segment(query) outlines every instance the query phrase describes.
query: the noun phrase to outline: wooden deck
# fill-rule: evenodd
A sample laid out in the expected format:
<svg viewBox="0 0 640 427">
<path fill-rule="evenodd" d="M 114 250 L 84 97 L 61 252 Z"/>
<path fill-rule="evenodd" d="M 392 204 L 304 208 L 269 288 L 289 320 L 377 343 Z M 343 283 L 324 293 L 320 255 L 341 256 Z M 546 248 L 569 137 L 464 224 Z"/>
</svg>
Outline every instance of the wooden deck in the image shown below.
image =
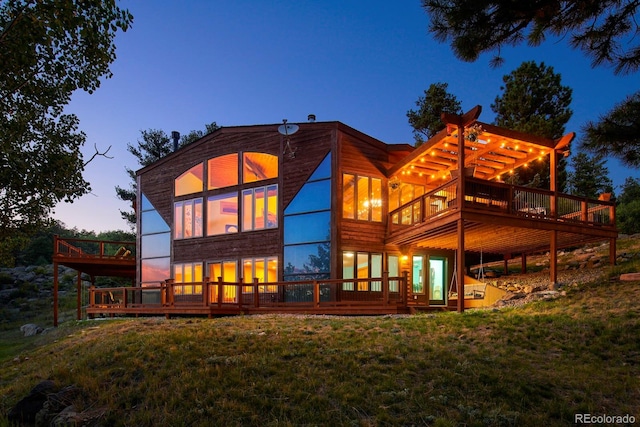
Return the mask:
<svg viewBox="0 0 640 427">
<path fill-rule="evenodd" d="M 459 178 L 456 178 L 389 213 L 387 243 L 402 245 L 414 244 L 423 247 L 454 250 L 458 248 L 457 221 L 462 218 L 465 222 L 465 251 L 515 256 L 549 250 L 549 233 L 555 230 L 558 234 L 558 248 L 574 246 L 594 241 L 605 241 L 617 237 L 614 202 L 589 199 L 543 190 L 465 177 L 465 194 L 462 209 L 457 196 Z"/>
<path fill-rule="evenodd" d="M 156 287 L 97 288 L 92 287 L 89 292 L 89 305 L 86 311 L 90 317 L 101 314 L 152 315 L 164 315 L 168 317 L 182 315 L 204 315 L 211 317 L 218 315 L 241 314 L 275 313 L 330 314 L 353 315 L 394 314 L 408 312 L 406 304 L 406 277 L 386 277 L 370 279 L 326 280 L 265 283 L 242 283 L 212 282 L 206 279 L 202 282 L 190 283 L 173 283 L 170 279 Z"/>
</svg>

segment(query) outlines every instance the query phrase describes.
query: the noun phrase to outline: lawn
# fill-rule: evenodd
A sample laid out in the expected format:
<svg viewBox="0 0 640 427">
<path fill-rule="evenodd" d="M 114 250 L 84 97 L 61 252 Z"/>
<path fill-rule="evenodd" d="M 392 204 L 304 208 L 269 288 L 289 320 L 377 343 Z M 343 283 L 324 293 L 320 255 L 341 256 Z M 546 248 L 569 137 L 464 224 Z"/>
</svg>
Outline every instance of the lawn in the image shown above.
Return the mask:
<svg viewBox="0 0 640 427">
<path fill-rule="evenodd" d="M 190 425 L 287 426 L 291 425 L 418 426 L 536 426 L 573 425 L 575 414 L 640 416 L 640 283 L 614 282 L 583 284 L 558 300 L 536 302 L 520 308 L 399 316 L 351 317 L 271 315 L 204 319 L 180 319 L 148 318 L 66 322 L 49 336 L 33 337 L 39 342 L 0 362 L 0 426 L 6 423 L 6 413 L 40 381 L 51 378 L 60 386 L 75 385 L 83 391 L 76 401 L 77 410 L 99 413 L 99 425 L 171 426 Z"/>
</svg>

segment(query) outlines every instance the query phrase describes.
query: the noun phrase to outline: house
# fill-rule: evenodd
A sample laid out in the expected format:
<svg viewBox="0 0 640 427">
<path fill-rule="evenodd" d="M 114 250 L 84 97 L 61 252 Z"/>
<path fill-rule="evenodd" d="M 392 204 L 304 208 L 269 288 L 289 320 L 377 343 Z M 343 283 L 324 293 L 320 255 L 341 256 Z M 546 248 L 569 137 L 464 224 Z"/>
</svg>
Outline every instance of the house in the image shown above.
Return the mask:
<svg viewBox="0 0 640 427">
<path fill-rule="evenodd" d="M 88 314 L 114 313 L 175 315 L 274 312 L 337 313 L 396 313 L 419 309 L 459 309 L 480 305 L 495 293 L 483 283 L 470 283 L 469 266 L 490 260 L 522 258 L 524 267 L 527 254 L 549 251 L 551 257 L 550 284 L 557 282 L 557 250 L 594 241 L 610 242 L 610 262 L 615 262 L 615 208 L 612 201 L 587 199 L 559 193 L 556 189 L 556 163 L 575 135 L 571 133 L 555 141 L 511 131 L 478 121 L 480 106 L 461 116 L 442 114 L 448 127 L 416 149 L 408 144 L 387 144 L 339 122 L 322 122 L 224 127 L 138 171 L 136 287 L 107 289 L 92 288 Z M 504 182 L 513 171 L 550 157 L 550 190 L 510 185 Z M 116 303 L 104 304 L 106 292 L 119 295 Z"/>
</svg>

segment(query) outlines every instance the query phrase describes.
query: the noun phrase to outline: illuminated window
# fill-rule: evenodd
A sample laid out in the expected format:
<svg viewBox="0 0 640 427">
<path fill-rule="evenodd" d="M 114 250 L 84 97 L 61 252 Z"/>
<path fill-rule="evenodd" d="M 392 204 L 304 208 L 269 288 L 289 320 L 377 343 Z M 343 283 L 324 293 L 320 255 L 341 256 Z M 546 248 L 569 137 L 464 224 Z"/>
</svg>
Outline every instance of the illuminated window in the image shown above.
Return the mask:
<svg viewBox="0 0 640 427">
<path fill-rule="evenodd" d="M 380 178 L 375 178 L 364 176 L 358 176 L 350 174 L 343 174 L 343 217 L 346 218 L 377 222 L 382 222 L 382 182 Z"/>
<path fill-rule="evenodd" d="M 270 154 L 253 152 L 245 152 L 243 155 L 243 169 L 242 173 L 243 179 L 243 183 L 249 183 L 278 177 L 278 157 Z"/>
<path fill-rule="evenodd" d="M 401 206 L 424 194 L 424 186 L 420 185 L 413 184 L 407 183 L 401 183 L 400 185 L 394 188 L 389 188 L 389 210 L 392 211 Z"/>
<path fill-rule="evenodd" d="M 242 191 L 242 207 L 243 211 L 242 228 L 243 231 L 257 230 L 275 228 L 278 226 L 278 193 L 277 184 L 264 187 L 259 187 L 248 189 Z"/>
<path fill-rule="evenodd" d="M 198 164 L 187 171 L 175 179 L 175 196 L 179 196 L 203 191 L 203 164 Z"/>
<path fill-rule="evenodd" d="M 359 252 L 349 251 L 343 251 L 343 279 L 374 279 L 382 277 L 382 254 L 378 253 Z M 380 280 L 356 281 L 357 291 L 375 291 L 380 292 L 382 288 Z M 343 291 L 354 291 L 354 282 L 345 282 L 343 285 Z"/>
<path fill-rule="evenodd" d="M 211 282 L 237 283 L 237 261 L 219 261 L 217 262 L 212 262 L 208 264 L 208 274 Z M 222 285 L 222 294 L 221 298 L 223 303 L 235 303 L 237 294 L 237 285 Z M 210 286 L 211 292 L 211 296 L 210 303 L 218 303 L 220 285 Z"/>
<path fill-rule="evenodd" d="M 238 185 L 238 156 L 237 152 L 232 154 L 224 155 L 208 160 L 208 189 L 214 189 L 237 185 Z"/>
<path fill-rule="evenodd" d="M 243 279 L 244 283 L 253 283 L 253 279 L 257 278 L 259 283 L 270 282 L 277 282 L 277 257 L 268 257 L 266 258 L 257 258 L 243 259 Z M 259 292 L 277 292 L 277 288 L 276 284 L 271 286 L 262 286 L 259 288 Z"/>
<path fill-rule="evenodd" d="M 156 286 L 170 277 L 170 252 L 171 232 L 169 226 L 160 215 L 145 195 L 141 193 L 141 204 L 140 227 L 141 240 L 140 255 L 140 282 L 142 287 Z M 150 291 L 142 294 L 146 303 L 160 303 L 160 297 L 159 291 Z"/>
<path fill-rule="evenodd" d="M 238 232 L 238 197 L 236 192 L 211 196 L 207 198 L 207 236 Z"/>
<path fill-rule="evenodd" d="M 181 263 L 177 264 L 174 264 L 173 270 L 174 286 L 174 291 L 175 295 L 201 295 L 203 288 L 202 284 L 203 278 L 203 271 L 201 263 Z"/>
<path fill-rule="evenodd" d="M 201 197 L 197 199 L 193 199 L 177 202 L 174 205 L 174 239 L 184 239 L 196 237 L 202 237 L 203 229 L 203 222 L 202 218 L 203 212 L 203 202 Z"/>
</svg>

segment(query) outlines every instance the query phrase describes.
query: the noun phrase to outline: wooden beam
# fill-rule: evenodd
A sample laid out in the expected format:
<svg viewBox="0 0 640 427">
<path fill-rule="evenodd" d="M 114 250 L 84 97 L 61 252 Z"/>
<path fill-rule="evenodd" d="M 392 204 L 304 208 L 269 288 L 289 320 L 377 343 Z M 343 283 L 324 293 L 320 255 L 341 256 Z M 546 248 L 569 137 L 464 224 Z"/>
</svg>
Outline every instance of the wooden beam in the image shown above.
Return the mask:
<svg viewBox="0 0 640 427">
<path fill-rule="evenodd" d="M 465 261 L 465 246 L 464 225 L 464 221 L 461 217 L 457 222 L 458 247 L 457 250 L 457 273 L 458 292 L 457 307 L 457 311 L 460 313 L 464 312 L 464 294 L 465 272 L 466 268 Z"/>
</svg>

